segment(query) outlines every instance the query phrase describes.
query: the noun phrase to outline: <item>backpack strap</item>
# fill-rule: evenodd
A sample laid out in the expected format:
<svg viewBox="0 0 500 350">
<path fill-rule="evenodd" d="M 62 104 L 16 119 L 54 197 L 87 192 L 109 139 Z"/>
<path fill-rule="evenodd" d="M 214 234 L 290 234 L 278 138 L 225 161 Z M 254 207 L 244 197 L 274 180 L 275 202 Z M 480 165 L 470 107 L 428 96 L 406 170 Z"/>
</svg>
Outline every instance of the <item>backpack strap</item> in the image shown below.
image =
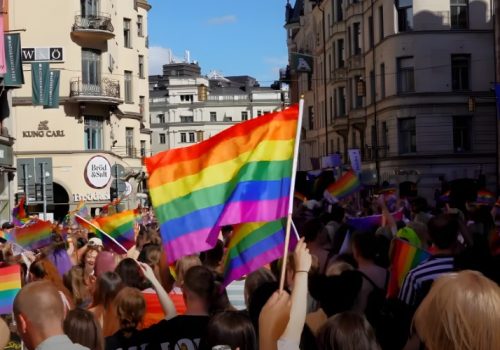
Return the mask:
<svg viewBox="0 0 500 350">
<path fill-rule="evenodd" d="M 358 271 L 362 276 L 365 279 L 376 289 L 377 289 L 381 290 L 382 289 L 378 287 L 375 282 L 364 273 L 363 272 L 358 270 Z"/>
</svg>

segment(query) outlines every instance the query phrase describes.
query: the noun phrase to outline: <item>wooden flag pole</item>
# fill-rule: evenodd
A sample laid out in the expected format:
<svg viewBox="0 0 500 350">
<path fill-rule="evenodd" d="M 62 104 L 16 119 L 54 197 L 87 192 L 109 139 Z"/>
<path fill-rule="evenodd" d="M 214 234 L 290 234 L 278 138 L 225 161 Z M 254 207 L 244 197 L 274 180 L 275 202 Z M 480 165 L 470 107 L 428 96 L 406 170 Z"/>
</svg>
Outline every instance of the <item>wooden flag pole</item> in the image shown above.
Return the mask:
<svg viewBox="0 0 500 350">
<path fill-rule="evenodd" d="M 295 186 L 296 173 L 298 164 L 298 158 L 300 139 L 301 137 L 302 121 L 304 105 L 304 96 L 302 95 L 299 102 L 299 108 L 297 124 L 295 144 L 294 145 L 294 154 L 292 166 L 291 182 L 289 198 L 289 202 L 287 219 L 285 235 L 285 239 L 283 261 L 281 271 L 279 290 L 280 292 L 284 290 L 286 271 L 288 253 L 289 247 L 291 226 L 292 222 L 293 205 Z"/>
</svg>

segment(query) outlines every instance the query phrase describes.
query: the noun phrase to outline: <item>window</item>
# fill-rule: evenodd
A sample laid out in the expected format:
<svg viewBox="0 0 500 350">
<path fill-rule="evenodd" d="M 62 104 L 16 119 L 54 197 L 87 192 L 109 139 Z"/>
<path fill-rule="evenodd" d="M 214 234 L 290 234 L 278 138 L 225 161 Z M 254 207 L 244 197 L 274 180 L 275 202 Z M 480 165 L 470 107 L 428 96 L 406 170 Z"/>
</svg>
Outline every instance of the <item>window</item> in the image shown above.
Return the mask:
<svg viewBox="0 0 500 350">
<path fill-rule="evenodd" d="M 338 21 L 342 21 L 343 19 L 343 0 L 337 0 L 336 13 L 336 20 Z"/>
<path fill-rule="evenodd" d="M 190 132 L 189 135 L 189 141 L 190 143 L 194 143 L 195 141 L 195 134 L 194 132 Z"/>
<path fill-rule="evenodd" d="M 163 114 L 159 114 L 157 115 L 158 123 L 162 124 L 165 123 L 165 115 Z"/>
<path fill-rule="evenodd" d="M 262 111 L 260 110 L 257 111 L 257 116 L 261 116 L 262 115 Z"/>
<path fill-rule="evenodd" d="M 244 121 L 248 120 L 248 112 L 246 111 L 242 111 L 241 114 L 241 120 Z"/>
<path fill-rule="evenodd" d="M 314 128 L 314 106 L 309 106 L 308 109 L 308 122 L 309 130 L 313 130 Z"/>
<path fill-rule="evenodd" d="M 369 74 L 370 76 L 370 93 L 371 103 L 375 103 L 376 93 L 375 78 L 375 74 L 374 70 L 371 70 Z"/>
<path fill-rule="evenodd" d="M 162 144 L 166 144 L 166 137 L 165 133 L 160 133 L 159 136 L 159 143 Z"/>
<path fill-rule="evenodd" d="M 412 6 L 413 4 L 413 0 L 396 0 L 396 4 L 398 16 L 398 31 L 403 32 L 412 30 L 413 26 L 413 10 Z"/>
<path fill-rule="evenodd" d="M 402 93 L 413 92 L 415 83 L 414 82 L 414 72 L 413 57 L 402 57 L 397 59 L 397 79 L 398 93 Z"/>
<path fill-rule="evenodd" d="M 368 19 L 369 40 L 369 44 L 370 48 L 373 48 L 374 46 L 374 25 L 373 18 L 371 15 Z"/>
<path fill-rule="evenodd" d="M 180 95 L 181 102 L 193 102 L 193 95 Z"/>
<path fill-rule="evenodd" d="M 337 68 L 343 68 L 345 65 L 345 60 L 344 45 L 344 41 L 343 39 L 339 39 L 337 42 Z"/>
<path fill-rule="evenodd" d="M 355 55 L 357 55 L 361 54 L 361 26 L 359 22 L 357 22 L 353 24 L 352 30 L 353 48 L 352 46 L 353 51 L 351 52 Z"/>
<path fill-rule="evenodd" d="M 451 55 L 452 85 L 452 91 L 469 90 L 470 88 L 469 84 L 470 70 L 470 55 Z"/>
<path fill-rule="evenodd" d="M 139 15 L 138 14 L 137 21 L 137 34 L 139 37 L 143 37 L 144 35 L 143 20 L 143 16 Z"/>
<path fill-rule="evenodd" d="M 125 131 L 126 131 L 126 139 L 125 137 L 126 145 L 126 153 L 128 157 L 133 157 L 135 156 L 134 143 L 134 136 L 133 134 L 134 130 L 133 128 L 129 128 L 127 127 Z"/>
<path fill-rule="evenodd" d="M 451 28 L 454 29 L 468 29 L 468 6 L 469 0 L 450 0 L 450 6 Z"/>
<path fill-rule="evenodd" d="M 141 157 L 145 157 L 146 155 L 146 141 L 142 140 L 140 142 L 140 153 Z"/>
<path fill-rule="evenodd" d="M 329 102 L 330 106 L 330 123 L 333 123 L 334 119 L 334 100 L 333 96 L 330 96 Z M 333 145 L 332 143 L 331 149 L 333 149 Z"/>
<path fill-rule="evenodd" d="M 81 15 L 84 17 L 88 17 L 97 16 L 99 12 L 99 0 L 80 0 L 81 4 Z"/>
<path fill-rule="evenodd" d="M 84 121 L 85 150 L 99 150 L 103 149 L 103 120 L 97 117 L 84 116 Z"/>
<path fill-rule="evenodd" d="M 82 51 L 82 77 L 83 89 L 85 94 L 100 94 L 101 72 L 101 52 L 97 50 L 83 48 Z"/>
<path fill-rule="evenodd" d="M 471 118 L 467 116 L 453 116 L 453 134 L 454 152 L 464 152 L 471 151 Z"/>
<path fill-rule="evenodd" d="M 215 112 L 210 112 L 210 121 L 212 122 L 216 122 L 217 120 L 217 113 Z"/>
<path fill-rule="evenodd" d="M 200 142 L 204 140 L 204 132 L 202 130 L 198 130 L 196 133 L 197 137 L 197 142 Z"/>
<path fill-rule="evenodd" d="M 180 117 L 181 123 L 193 123 L 194 121 L 194 120 L 193 116 L 182 116 Z"/>
<path fill-rule="evenodd" d="M 185 132 L 181 133 L 180 134 L 180 142 L 182 143 L 186 143 L 187 141 L 187 136 Z"/>
<path fill-rule="evenodd" d="M 124 72 L 125 82 L 125 102 L 128 103 L 133 103 L 132 83 L 132 72 L 130 71 L 126 71 Z"/>
<path fill-rule="evenodd" d="M 139 104 L 140 114 L 141 114 L 143 119 L 144 119 L 145 107 L 145 97 L 143 96 L 139 96 Z"/>
<path fill-rule="evenodd" d="M 399 142 L 399 154 L 416 153 L 416 127 L 415 118 L 407 118 L 398 120 Z"/>
<path fill-rule="evenodd" d="M 131 34 L 130 30 L 131 24 L 131 20 L 129 19 L 124 19 L 123 27 L 124 37 L 124 46 L 127 48 L 132 48 L 131 43 Z"/>
<path fill-rule="evenodd" d="M 381 143 L 383 155 L 385 157 L 387 156 L 388 146 L 388 133 L 387 122 L 382 122 L 382 138 Z"/>
<path fill-rule="evenodd" d="M 357 138 L 356 131 L 354 130 L 352 130 L 351 138 L 351 142 L 352 148 L 358 148 L 357 145 Z"/>
<path fill-rule="evenodd" d="M 380 41 L 384 39 L 385 36 L 384 31 L 384 19 L 383 6 L 381 6 L 378 8 L 379 26 L 379 39 Z"/>
<path fill-rule="evenodd" d="M 138 62 L 139 78 L 143 79 L 145 78 L 144 71 L 144 57 L 143 55 L 139 55 L 138 58 Z"/>
<path fill-rule="evenodd" d="M 345 89 L 344 87 L 340 87 L 339 89 L 338 87 L 338 98 L 339 106 L 338 104 L 339 111 L 338 115 L 341 117 L 345 116 L 346 114 L 346 106 Z"/>
<path fill-rule="evenodd" d="M 381 78 L 380 86 L 381 84 L 380 89 L 381 97 L 382 99 L 386 97 L 385 78 L 385 65 L 383 62 L 380 66 L 380 80 Z"/>
<path fill-rule="evenodd" d="M 360 82 L 361 78 L 362 77 L 358 75 L 351 79 L 352 84 L 351 82 L 352 87 L 351 88 L 351 93 L 352 107 L 353 109 L 362 107 L 363 99 L 363 95 L 364 95 L 363 91 L 359 90 L 358 87 L 358 82 Z"/>
</svg>

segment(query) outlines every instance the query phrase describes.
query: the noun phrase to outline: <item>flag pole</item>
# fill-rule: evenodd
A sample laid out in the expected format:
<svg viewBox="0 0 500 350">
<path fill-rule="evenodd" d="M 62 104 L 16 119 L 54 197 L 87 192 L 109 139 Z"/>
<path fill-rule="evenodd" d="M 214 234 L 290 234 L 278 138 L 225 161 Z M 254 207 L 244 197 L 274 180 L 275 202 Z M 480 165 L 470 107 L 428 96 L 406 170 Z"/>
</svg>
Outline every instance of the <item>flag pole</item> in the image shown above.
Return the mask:
<svg viewBox="0 0 500 350">
<path fill-rule="evenodd" d="M 302 95 L 299 101 L 299 108 L 295 141 L 292 167 L 291 182 L 289 197 L 287 221 L 286 225 L 285 240 L 284 249 L 283 262 L 281 270 L 281 274 L 279 290 L 283 292 L 285 281 L 286 269 L 290 238 L 290 234 L 292 222 L 293 205 L 294 197 L 296 174 L 298 163 L 298 159 L 300 140 L 301 137 L 302 121 L 304 105 L 304 96 Z"/>
<path fill-rule="evenodd" d="M 78 218 L 94 228 L 95 229 L 103 234 L 112 241 L 120 248 L 125 252 L 122 254 L 126 254 L 128 252 L 127 249 L 112 237 L 110 235 L 100 228 L 96 226 L 89 221 L 82 217 L 77 214 L 75 214 L 75 217 L 79 217 Z"/>
</svg>

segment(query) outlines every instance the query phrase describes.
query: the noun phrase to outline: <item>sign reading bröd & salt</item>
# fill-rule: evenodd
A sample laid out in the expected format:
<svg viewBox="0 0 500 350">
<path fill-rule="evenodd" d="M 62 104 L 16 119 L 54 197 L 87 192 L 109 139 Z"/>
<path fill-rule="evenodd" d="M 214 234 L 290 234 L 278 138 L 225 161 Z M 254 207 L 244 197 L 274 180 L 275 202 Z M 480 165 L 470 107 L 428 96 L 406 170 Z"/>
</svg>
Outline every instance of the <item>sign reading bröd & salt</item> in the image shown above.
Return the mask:
<svg viewBox="0 0 500 350">
<path fill-rule="evenodd" d="M 93 188 L 99 189 L 103 188 L 107 186 L 111 178 L 111 166 L 108 160 L 102 156 L 98 155 L 91 158 L 88 162 L 85 168 L 85 179 L 88 185 Z"/>
</svg>

